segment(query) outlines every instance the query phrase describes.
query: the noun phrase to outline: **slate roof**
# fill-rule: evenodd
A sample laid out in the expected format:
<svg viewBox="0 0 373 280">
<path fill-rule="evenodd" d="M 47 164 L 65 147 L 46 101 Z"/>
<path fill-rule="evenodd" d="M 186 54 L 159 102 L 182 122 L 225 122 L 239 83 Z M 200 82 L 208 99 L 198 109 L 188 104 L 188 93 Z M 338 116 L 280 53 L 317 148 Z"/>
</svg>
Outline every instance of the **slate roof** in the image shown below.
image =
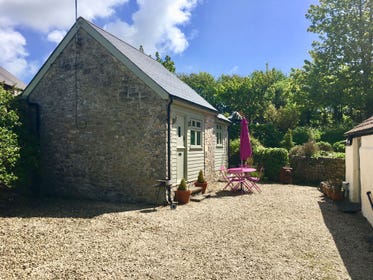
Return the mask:
<svg viewBox="0 0 373 280">
<path fill-rule="evenodd" d="M 14 87 L 21 90 L 25 89 L 26 85 L 26 84 L 12 74 L 2 67 L 0 65 L 0 83 L 5 83 L 3 84 L 7 85 L 11 87 Z"/>
<path fill-rule="evenodd" d="M 373 116 L 371 116 L 371 117 L 361 123 L 345 133 L 345 136 L 350 137 L 356 137 L 365 135 L 369 135 L 373 134 Z"/>
<path fill-rule="evenodd" d="M 215 108 L 174 74 L 170 72 L 161 64 L 154 59 L 145 54 L 118 38 L 81 17 L 80 17 L 48 60 L 30 84 L 30 89 L 26 87 L 25 96 L 29 94 L 40 79 L 39 75 L 43 75 L 51 64 L 80 28 L 82 28 L 92 36 L 117 58 L 122 62 L 141 79 L 163 97 L 168 96 L 179 99 L 211 111 L 218 112 Z"/>
</svg>

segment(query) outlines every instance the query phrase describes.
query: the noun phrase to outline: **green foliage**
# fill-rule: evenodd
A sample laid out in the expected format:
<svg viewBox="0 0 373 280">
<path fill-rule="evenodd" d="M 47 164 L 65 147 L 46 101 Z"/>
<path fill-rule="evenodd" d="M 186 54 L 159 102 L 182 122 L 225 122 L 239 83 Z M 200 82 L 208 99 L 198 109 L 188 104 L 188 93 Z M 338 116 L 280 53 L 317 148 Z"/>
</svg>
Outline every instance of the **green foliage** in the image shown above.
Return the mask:
<svg viewBox="0 0 373 280">
<path fill-rule="evenodd" d="M 0 184 L 10 187 L 11 185 L 17 178 L 16 174 L 14 172 L 16 164 L 20 156 L 20 149 L 18 143 L 18 138 L 15 129 L 20 125 L 19 120 L 18 114 L 14 107 L 14 102 L 15 98 L 11 93 L 4 90 L 2 86 L 0 86 Z"/>
<path fill-rule="evenodd" d="M 319 150 L 322 151 L 326 151 L 328 152 L 333 151 L 333 147 L 332 146 L 329 142 L 321 141 L 320 142 L 316 142 L 317 145 Z"/>
<path fill-rule="evenodd" d="M 240 140 L 241 139 L 237 138 L 233 140 L 230 140 L 229 161 L 229 165 L 232 166 L 237 166 L 241 163 L 240 156 Z M 260 150 L 264 149 L 263 145 L 261 144 L 259 140 L 252 136 L 250 136 L 250 140 L 252 148 L 253 158 Z"/>
<path fill-rule="evenodd" d="M 289 155 L 287 150 L 282 148 L 265 148 L 261 150 L 256 154 L 254 154 L 254 162 L 259 166 L 264 167 L 264 174 L 269 180 L 273 181 L 277 181 L 281 168 L 289 163 Z"/>
<path fill-rule="evenodd" d="M 319 140 L 331 143 L 333 143 L 344 140 L 345 139 L 344 134 L 347 130 L 348 131 L 351 127 L 343 125 L 337 125 L 339 126 L 335 126 L 327 127 L 323 128 L 323 131 L 321 135 L 321 139 Z"/>
<path fill-rule="evenodd" d="M 187 190 L 188 187 L 187 186 L 185 179 L 183 179 L 185 178 L 181 179 L 180 184 L 179 184 L 177 189 L 181 191 L 183 191 Z"/>
<path fill-rule="evenodd" d="M 345 140 L 341 141 L 339 141 L 334 143 L 333 146 L 333 150 L 336 152 L 340 153 L 344 153 L 345 151 Z"/>
<path fill-rule="evenodd" d="M 172 73 L 175 73 L 176 69 L 175 65 L 170 56 L 166 55 L 165 58 L 162 58 L 159 53 L 160 52 L 156 52 L 155 57 L 156 55 L 156 61 L 158 61 L 160 63 L 167 69 Z M 142 52 L 144 51 L 142 48 Z M 141 49 L 140 50 L 141 52 Z"/>
<path fill-rule="evenodd" d="M 234 139 L 229 141 L 230 148 L 229 153 L 229 165 L 232 166 L 236 166 L 240 164 L 240 156 L 239 152 L 240 148 L 240 139 L 238 138 Z"/>
<path fill-rule="evenodd" d="M 206 181 L 204 177 L 202 169 L 201 171 L 200 169 L 197 180 L 199 183 L 205 183 Z"/>
<path fill-rule="evenodd" d="M 328 122 L 339 123 L 351 118 L 356 122 L 360 122 L 373 114 L 373 69 L 372 65 L 373 57 L 373 8 L 371 0 L 352 1 L 348 0 L 321 0 L 317 6 L 312 4 L 306 16 L 312 22 L 308 30 L 319 35 L 319 40 L 313 43 L 312 62 L 307 62 L 304 68 L 305 72 L 304 87 L 312 103 L 320 108 L 319 113 L 323 126 Z"/>
<path fill-rule="evenodd" d="M 289 129 L 286 134 L 285 134 L 283 139 L 280 144 L 281 144 L 281 148 L 282 147 L 288 150 L 288 151 L 296 144 L 293 141 L 292 131 L 293 130 Z"/>
<path fill-rule="evenodd" d="M 303 145 L 297 145 L 292 148 L 291 148 L 289 152 L 289 156 L 293 156 L 304 157 L 305 155 L 303 147 Z"/>
<path fill-rule="evenodd" d="M 310 142 L 307 142 L 302 145 L 297 145 L 292 148 L 289 153 L 289 155 L 294 156 L 308 157 L 312 157 L 316 155 L 319 151 L 319 148 L 317 144 L 313 141 L 308 141 Z"/>
<path fill-rule="evenodd" d="M 303 144 L 304 156 L 307 157 L 311 157 L 315 155 L 319 150 L 318 147 L 314 141 L 310 141 L 308 142 Z"/>
<path fill-rule="evenodd" d="M 266 147 L 279 147 L 280 143 L 283 138 L 283 133 L 272 124 L 254 124 L 256 125 L 251 125 L 251 129 L 250 131 L 252 135 L 256 138 Z"/>
<path fill-rule="evenodd" d="M 200 95 L 207 100 L 207 101 L 221 112 L 226 112 L 226 105 L 219 99 L 218 90 L 218 85 L 215 79 L 211 74 L 205 72 L 201 72 L 197 74 L 178 74 L 178 77 L 196 91 Z"/>
<path fill-rule="evenodd" d="M 296 145 L 300 145 L 310 141 L 318 141 L 320 138 L 320 132 L 318 129 L 309 127 L 297 127 L 292 131 L 293 135 L 293 141 L 294 141 Z"/>
<path fill-rule="evenodd" d="M 298 111 L 296 106 L 288 104 L 287 106 L 281 107 L 277 110 L 277 116 L 275 120 L 276 127 L 277 127 L 282 131 L 287 131 L 288 129 L 292 129 L 296 127 L 296 126 L 299 122 L 300 118 L 300 112 Z"/>
</svg>

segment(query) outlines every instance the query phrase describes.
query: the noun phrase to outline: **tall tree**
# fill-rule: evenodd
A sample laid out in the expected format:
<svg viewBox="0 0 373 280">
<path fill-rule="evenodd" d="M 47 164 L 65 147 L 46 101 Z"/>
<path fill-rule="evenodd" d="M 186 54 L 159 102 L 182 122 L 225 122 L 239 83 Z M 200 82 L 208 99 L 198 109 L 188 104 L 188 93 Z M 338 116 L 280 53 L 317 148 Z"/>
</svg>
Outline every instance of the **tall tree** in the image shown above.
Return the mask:
<svg viewBox="0 0 373 280">
<path fill-rule="evenodd" d="M 224 112 L 224 104 L 218 98 L 218 86 L 216 81 L 214 77 L 210 74 L 206 72 L 201 72 L 197 74 L 194 73 L 190 74 L 178 74 L 178 77 L 192 88 L 199 94 L 204 98 L 211 104 L 221 112 Z"/>
<path fill-rule="evenodd" d="M 313 61 L 307 65 L 305 69 L 310 77 L 311 90 L 316 90 L 312 93 L 314 100 L 318 100 L 326 106 L 327 111 L 331 112 L 336 121 L 342 120 L 344 114 L 352 116 L 357 122 L 373 114 L 373 74 L 372 70 L 373 56 L 373 0 L 320 0 L 318 5 L 311 5 L 306 17 L 312 22 L 308 30 L 319 35 L 319 40 L 313 43 L 311 54 Z"/>
<path fill-rule="evenodd" d="M 169 70 L 170 72 L 175 73 L 176 69 L 175 65 L 170 56 L 166 55 L 164 59 L 160 56 L 159 52 L 155 52 L 156 60 L 157 61 L 162 64 L 165 68 Z"/>
</svg>

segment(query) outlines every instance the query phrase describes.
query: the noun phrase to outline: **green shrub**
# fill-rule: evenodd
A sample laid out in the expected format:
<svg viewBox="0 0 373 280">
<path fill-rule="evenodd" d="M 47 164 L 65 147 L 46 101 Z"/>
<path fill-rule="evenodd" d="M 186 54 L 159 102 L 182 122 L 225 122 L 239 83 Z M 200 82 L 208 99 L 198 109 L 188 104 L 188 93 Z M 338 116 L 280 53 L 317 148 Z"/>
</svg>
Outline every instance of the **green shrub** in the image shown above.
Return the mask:
<svg viewBox="0 0 373 280">
<path fill-rule="evenodd" d="M 340 152 L 344 153 L 345 151 L 345 140 L 341 141 L 339 141 L 334 143 L 333 146 L 333 150 L 336 152 Z"/>
<path fill-rule="evenodd" d="M 329 151 L 327 152 L 333 151 L 333 148 L 331 144 L 327 142 L 321 141 L 316 143 L 320 151 Z"/>
<path fill-rule="evenodd" d="M 320 139 L 321 135 L 320 131 L 318 129 L 307 127 L 296 127 L 292 132 L 293 137 L 293 141 L 294 141 L 296 145 L 301 145 L 310 141 L 317 141 Z"/>
<path fill-rule="evenodd" d="M 336 126 L 323 128 L 323 130 L 320 141 L 323 141 L 331 143 L 334 143 L 342 140 L 345 139 L 344 134 L 344 133 L 350 129 L 352 128 L 350 127 L 346 127 L 342 125 L 338 125 L 340 126 Z"/>
<path fill-rule="evenodd" d="M 0 184 L 10 187 L 17 178 L 16 174 L 14 173 L 16 164 L 20 156 L 20 150 L 18 142 L 18 138 L 15 131 L 16 127 L 20 125 L 19 121 L 19 117 L 14 107 L 14 103 L 15 99 L 13 95 L 9 92 L 4 90 L 0 84 Z"/>
<path fill-rule="evenodd" d="M 250 140 L 252 146 L 252 150 L 253 154 L 257 152 L 259 150 L 263 149 L 264 147 L 257 138 L 256 138 L 252 136 L 251 135 Z"/>
<path fill-rule="evenodd" d="M 185 179 L 183 179 L 185 178 L 181 179 L 180 184 L 179 184 L 177 189 L 181 191 L 184 191 L 188 189 Z"/>
<path fill-rule="evenodd" d="M 302 157 L 305 156 L 304 149 L 303 150 L 303 145 L 297 145 L 293 147 L 289 152 L 289 156 L 298 156 Z"/>
<path fill-rule="evenodd" d="M 251 125 L 251 131 L 250 129 L 251 135 L 252 135 L 256 138 L 266 147 L 279 147 L 284 134 L 280 131 L 272 124 L 258 124 L 254 125 Z"/>
<path fill-rule="evenodd" d="M 203 172 L 204 171 L 200 170 L 198 175 L 197 182 L 201 183 L 205 183 L 206 181 L 204 177 Z"/>
<path fill-rule="evenodd" d="M 236 166 L 240 164 L 240 152 L 239 154 L 240 148 L 240 141 L 238 137 L 237 139 L 231 140 L 229 142 L 230 147 L 229 154 L 229 165 L 232 166 Z"/>
<path fill-rule="evenodd" d="M 289 155 L 287 150 L 282 148 L 265 148 L 260 150 L 258 154 L 254 156 L 254 161 L 260 166 L 264 167 L 264 174 L 269 180 L 273 181 L 277 181 L 280 171 L 282 167 L 287 165 L 289 161 Z"/>
<path fill-rule="evenodd" d="M 308 143 L 303 144 L 304 153 L 305 157 L 309 157 L 309 158 L 313 156 L 319 151 L 318 147 L 315 142 L 311 141 L 307 142 Z"/>
<path fill-rule="evenodd" d="M 233 140 L 229 141 L 230 145 L 229 164 L 231 166 L 237 166 L 241 163 L 240 158 L 240 139 L 238 138 Z M 250 136 L 250 144 L 251 142 L 253 156 L 258 153 L 258 151 L 264 148 L 263 146 L 258 139 L 252 136 Z"/>
<path fill-rule="evenodd" d="M 283 140 L 281 142 L 281 147 L 285 148 L 286 149 L 289 151 L 293 146 L 294 148 L 295 143 L 293 141 L 292 131 L 290 128 L 284 136 Z"/>
</svg>

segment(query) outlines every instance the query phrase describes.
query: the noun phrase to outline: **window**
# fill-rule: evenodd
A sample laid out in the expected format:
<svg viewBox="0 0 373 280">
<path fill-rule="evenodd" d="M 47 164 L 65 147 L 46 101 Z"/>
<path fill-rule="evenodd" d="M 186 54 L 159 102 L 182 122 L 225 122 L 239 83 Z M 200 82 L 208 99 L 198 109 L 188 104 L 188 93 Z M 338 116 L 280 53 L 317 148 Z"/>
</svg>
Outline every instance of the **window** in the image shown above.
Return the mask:
<svg viewBox="0 0 373 280">
<path fill-rule="evenodd" d="M 190 130 L 190 143 L 192 147 L 201 147 L 202 145 L 202 122 L 198 120 L 190 120 L 189 124 Z"/>
<path fill-rule="evenodd" d="M 217 125 L 216 128 L 216 145 L 219 146 L 223 146 L 223 132 L 222 127 L 221 125 Z"/>
</svg>

